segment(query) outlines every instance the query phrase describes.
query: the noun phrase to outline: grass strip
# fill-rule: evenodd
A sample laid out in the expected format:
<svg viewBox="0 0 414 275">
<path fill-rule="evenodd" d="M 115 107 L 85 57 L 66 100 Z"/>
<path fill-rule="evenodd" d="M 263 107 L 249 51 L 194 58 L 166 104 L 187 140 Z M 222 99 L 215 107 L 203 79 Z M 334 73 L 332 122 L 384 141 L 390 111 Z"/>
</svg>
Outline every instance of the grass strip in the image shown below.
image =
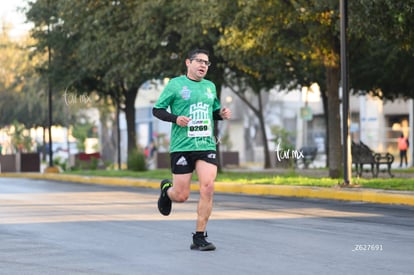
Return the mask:
<svg viewBox="0 0 414 275">
<path fill-rule="evenodd" d="M 225 171 L 218 174 L 216 181 L 221 182 L 228 182 L 244 184 L 286 185 L 295 186 L 333 187 L 341 183 L 342 179 L 332 179 L 327 177 L 305 176 L 298 175 L 295 171 L 287 170 L 284 172 L 261 172 L 257 171 L 247 172 L 239 172 Z M 64 172 L 70 174 L 88 176 L 115 177 L 120 177 L 137 178 L 159 180 L 166 178 L 171 178 L 171 172 L 167 169 L 159 169 L 139 172 L 124 170 L 81 170 Z M 401 191 L 414 191 L 414 178 L 405 178 L 352 178 L 353 185 L 364 188 L 368 188 Z M 193 179 L 195 182 L 198 178 L 194 173 Z"/>
</svg>

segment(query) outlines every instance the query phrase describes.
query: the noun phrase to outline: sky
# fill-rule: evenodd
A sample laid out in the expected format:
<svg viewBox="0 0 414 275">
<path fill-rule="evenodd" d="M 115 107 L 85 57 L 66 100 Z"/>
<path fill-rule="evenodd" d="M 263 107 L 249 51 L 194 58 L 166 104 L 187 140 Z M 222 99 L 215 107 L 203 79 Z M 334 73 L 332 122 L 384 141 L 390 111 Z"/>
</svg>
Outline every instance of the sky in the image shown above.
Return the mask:
<svg viewBox="0 0 414 275">
<path fill-rule="evenodd" d="M 4 21 L 13 25 L 12 29 L 10 32 L 11 36 L 16 38 L 28 32 L 30 25 L 24 23 L 26 19 L 23 12 L 22 12 L 16 10 L 21 7 L 27 6 L 27 0 L 0 0 L 0 25 L 3 25 Z"/>
</svg>

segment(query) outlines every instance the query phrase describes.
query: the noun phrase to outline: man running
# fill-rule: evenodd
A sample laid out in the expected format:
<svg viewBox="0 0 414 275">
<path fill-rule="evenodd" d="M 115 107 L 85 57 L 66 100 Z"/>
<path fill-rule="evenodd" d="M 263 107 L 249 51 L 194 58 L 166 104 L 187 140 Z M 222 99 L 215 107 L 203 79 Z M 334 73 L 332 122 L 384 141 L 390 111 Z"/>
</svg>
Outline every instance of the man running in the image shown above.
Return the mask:
<svg viewBox="0 0 414 275">
<path fill-rule="evenodd" d="M 170 215 L 172 202 L 183 202 L 187 200 L 190 194 L 190 188 L 192 176 L 195 169 L 199 180 L 200 194 L 197 210 L 196 230 L 193 234 L 193 242 L 189 248 L 204 251 L 217 249 L 214 244 L 207 241 L 206 227 L 212 211 L 214 187 L 214 183 L 217 173 L 216 141 L 214 135 L 214 120 L 230 119 L 231 111 L 227 108 L 221 108 L 220 103 L 217 97 L 215 83 L 205 79 L 210 64 L 208 50 L 197 49 L 190 52 L 185 62 L 187 69 L 186 75 L 174 78 L 169 81 L 153 108 L 153 115 L 162 120 L 172 123 L 171 132 L 170 153 L 172 176 L 172 181 L 166 179 L 161 182 L 161 191 L 157 206 L 161 214 Z"/>
</svg>

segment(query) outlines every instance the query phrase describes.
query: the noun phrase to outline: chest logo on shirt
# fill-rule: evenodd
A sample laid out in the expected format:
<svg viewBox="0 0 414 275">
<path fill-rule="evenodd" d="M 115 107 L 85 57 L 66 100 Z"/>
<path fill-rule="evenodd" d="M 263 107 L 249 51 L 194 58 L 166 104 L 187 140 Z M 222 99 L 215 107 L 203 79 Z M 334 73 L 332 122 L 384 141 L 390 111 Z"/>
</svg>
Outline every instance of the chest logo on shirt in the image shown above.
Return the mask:
<svg viewBox="0 0 414 275">
<path fill-rule="evenodd" d="M 183 87 L 180 93 L 182 98 L 185 100 L 189 100 L 191 96 L 191 90 L 189 90 L 187 86 L 183 86 Z"/>
<path fill-rule="evenodd" d="M 203 102 L 199 102 L 196 104 L 192 104 L 190 107 L 190 116 L 192 119 L 193 120 L 202 120 L 209 119 L 209 111 L 208 113 L 209 108 L 209 104 L 201 103 Z"/>
</svg>

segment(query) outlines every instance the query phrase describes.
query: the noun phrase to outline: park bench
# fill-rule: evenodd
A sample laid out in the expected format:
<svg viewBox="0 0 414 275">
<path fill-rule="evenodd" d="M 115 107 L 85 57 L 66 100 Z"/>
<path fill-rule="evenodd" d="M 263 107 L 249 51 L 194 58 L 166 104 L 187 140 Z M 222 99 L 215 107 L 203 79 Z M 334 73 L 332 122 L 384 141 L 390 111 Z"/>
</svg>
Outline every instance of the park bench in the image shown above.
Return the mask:
<svg viewBox="0 0 414 275">
<path fill-rule="evenodd" d="M 351 151 L 352 158 L 352 162 L 355 166 L 356 174 L 361 177 L 363 172 L 363 165 L 370 165 L 371 171 L 373 177 L 378 177 L 381 165 L 386 165 L 387 171 L 391 178 L 395 176 L 391 172 L 391 166 L 394 160 L 394 156 L 389 153 L 380 153 L 372 151 L 367 145 L 362 142 L 358 143 L 352 142 Z"/>
</svg>

